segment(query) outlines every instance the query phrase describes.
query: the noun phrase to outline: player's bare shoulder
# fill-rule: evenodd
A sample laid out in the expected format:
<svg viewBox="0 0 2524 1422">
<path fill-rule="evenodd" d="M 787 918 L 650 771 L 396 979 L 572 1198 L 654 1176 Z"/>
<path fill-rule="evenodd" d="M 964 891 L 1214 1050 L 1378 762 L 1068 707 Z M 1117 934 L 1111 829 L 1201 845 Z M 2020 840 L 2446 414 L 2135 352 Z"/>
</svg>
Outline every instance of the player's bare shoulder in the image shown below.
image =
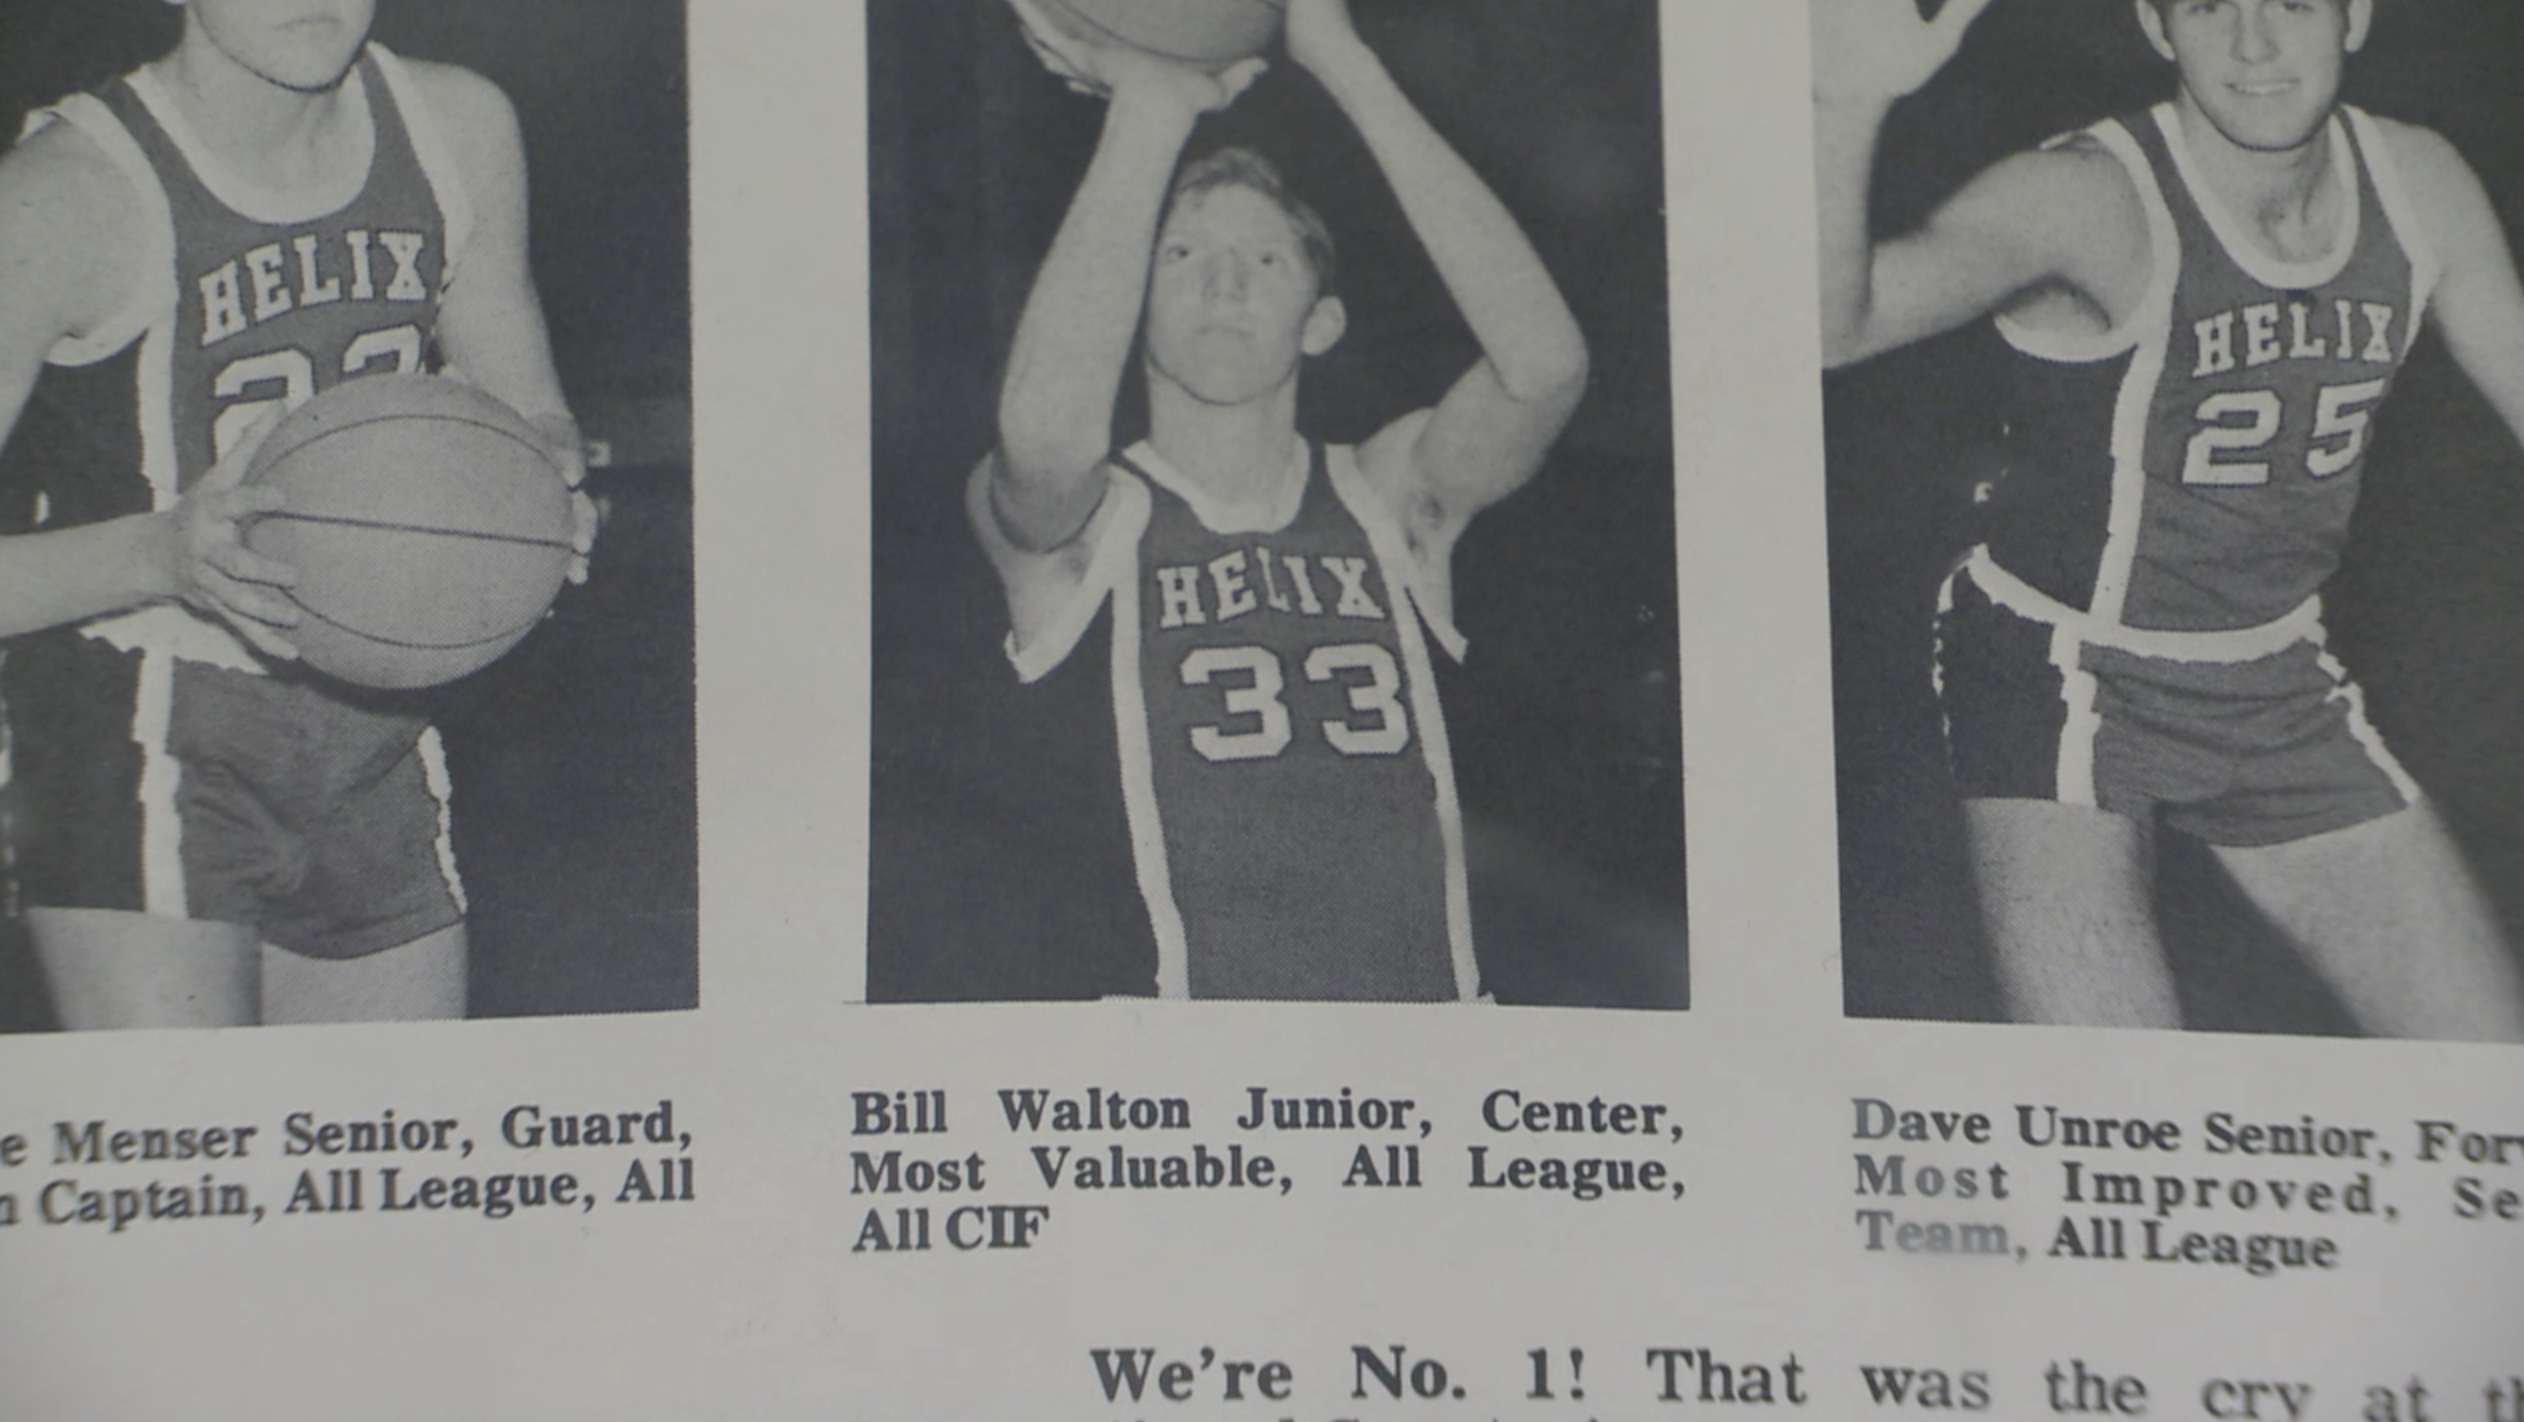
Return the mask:
<svg viewBox="0 0 2524 1422">
<path fill-rule="evenodd" d="M 2390 160 L 2415 187 L 2456 178 L 2471 180 L 2472 171 L 2453 144 L 2437 131 L 2422 125 L 2376 114 L 2366 114 L 2367 121 L 2382 138 Z"/>
<path fill-rule="evenodd" d="M 2066 285 L 2116 318 L 2127 313 L 2143 295 L 2151 267 L 2151 226 L 2147 202 L 2129 165 L 2094 131 L 2083 131 L 2000 161 L 1982 174 L 1935 222 L 1976 226 L 2023 248 L 2039 285 L 2054 282 Z"/>
<path fill-rule="evenodd" d="M 505 92 L 483 75 L 460 66 L 405 58 L 402 63 L 423 102 L 444 130 L 460 170 L 489 179 L 523 168 L 523 143 L 515 108 Z M 488 186 L 488 181 L 474 180 L 473 186 Z"/>
<path fill-rule="evenodd" d="M 147 241 L 141 228 L 146 209 L 131 180 L 97 141 L 68 122 L 56 121 L 37 129 L 0 158 L 0 329 L 14 357 L 23 344 L 86 335 L 112 318 L 128 302 Z"/>
<path fill-rule="evenodd" d="M 2439 236 L 2448 228 L 2463 226 L 2489 203 L 2486 193 L 2474 170 L 2450 141 L 2428 127 L 2370 114 L 2369 119 L 2422 220 Z"/>
</svg>

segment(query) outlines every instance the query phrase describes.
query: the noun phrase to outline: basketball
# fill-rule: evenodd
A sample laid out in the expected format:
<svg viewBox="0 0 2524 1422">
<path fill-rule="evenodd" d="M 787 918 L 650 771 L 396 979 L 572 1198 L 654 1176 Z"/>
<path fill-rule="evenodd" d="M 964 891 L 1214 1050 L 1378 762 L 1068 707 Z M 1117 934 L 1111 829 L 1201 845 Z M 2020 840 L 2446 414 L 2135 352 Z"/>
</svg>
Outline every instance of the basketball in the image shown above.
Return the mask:
<svg viewBox="0 0 2524 1422">
<path fill-rule="evenodd" d="M 1036 0 L 1043 14 L 1076 37 L 1128 46 L 1155 55 L 1208 68 L 1219 68 L 1264 51 L 1278 34 L 1286 0 Z"/>
<path fill-rule="evenodd" d="M 379 376 L 351 380 L 307 402 L 276 425 L 249 464 L 245 480 L 281 489 L 284 507 L 255 517 L 243 533 L 248 548 L 296 567 L 299 581 L 288 592 L 303 614 L 289 634 L 307 665 L 344 681 L 373 688 L 404 689 L 437 685 L 477 670 L 504 654 L 538 624 L 565 581 L 574 546 L 570 492 L 540 439 L 522 417 L 491 395 L 436 376 Z"/>
</svg>

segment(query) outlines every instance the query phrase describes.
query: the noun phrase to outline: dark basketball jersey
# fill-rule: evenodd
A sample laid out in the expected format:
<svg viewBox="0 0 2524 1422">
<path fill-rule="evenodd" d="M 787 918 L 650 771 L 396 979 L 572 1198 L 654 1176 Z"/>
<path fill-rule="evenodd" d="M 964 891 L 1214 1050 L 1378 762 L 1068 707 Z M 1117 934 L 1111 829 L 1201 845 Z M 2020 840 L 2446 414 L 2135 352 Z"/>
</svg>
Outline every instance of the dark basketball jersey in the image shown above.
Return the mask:
<svg viewBox="0 0 2524 1422">
<path fill-rule="evenodd" d="M 131 182 L 148 257 L 125 308 L 97 331 L 54 349 L 0 455 L 0 535 L 35 533 L 172 507 L 227 449 L 272 409 L 293 407 L 347 378 L 426 369 L 439 305 L 472 222 L 463 188 L 401 62 L 372 44 L 345 81 L 344 96 L 366 113 L 374 145 L 367 165 L 333 193 L 274 194 L 234 171 L 194 131 L 171 96 L 144 70 L 36 116 L 35 126 L 66 122 L 92 141 Z M 65 888 L 57 901 L 183 916 L 186 902 L 176 806 L 181 775 L 169 750 L 193 733 L 173 665 L 179 661 L 257 675 L 265 668 L 224 625 L 181 604 L 165 603 L 19 639 L 8 646 L 0 678 L 17 736 L 11 770 L 25 779 L 102 777 L 129 786 L 133 813 L 42 829 L 80 842 L 65 858 L 101 887 Z M 35 798 L 61 804 L 101 804 L 93 788 Z"/>
<path fill-rule="evenodd" d="M 1161 996 L 1446 1001 L 1477 995 L 1456 795 L 1426 639 L 1431 630 L 1454 652 L 1461 643 L 1416 587 L 1406 552 L 1345 448 L 1312 448 L 1290 499 L 1259 527 L 1239 528 L 1143 444 L 1122 455 L 1112 488 L 1125 505 L 1110 524 L 1066 636 L 1019 653 L 1020 671 L 1034 677 L 1060 661 L 1106 595 L 1113 601 L 1113 702 L 1137 875 L 1157 941 Z"/>
<path fill-rule="evenodd" d="M 2060 337 L 2003 317 L 1998 324 L 2017 354 L 2007 473 L 1990 496 L 1988 553 L 2000 569 L 2078 615 L 2086 634 L 2109 641 L 2115 631 L 2219 632 L 2311 618 L 2311 600 L 2336 566 L 2358 490 L 2374 413 L 2417 334 L 2434 269 L 2380 134 L 2364 114 L 2344 108 L 2325 130 L 2346 204 L 2332 251 L 2308 262 L 2284 262 L 2259 250 L 2200 180 L 2171 105 L 2126 121 L 2105 121 L 2082 134 L 2125 164 L 2148 212 L 2154 270 L 2144 303 L 2103 338 Z"/>
</svg>

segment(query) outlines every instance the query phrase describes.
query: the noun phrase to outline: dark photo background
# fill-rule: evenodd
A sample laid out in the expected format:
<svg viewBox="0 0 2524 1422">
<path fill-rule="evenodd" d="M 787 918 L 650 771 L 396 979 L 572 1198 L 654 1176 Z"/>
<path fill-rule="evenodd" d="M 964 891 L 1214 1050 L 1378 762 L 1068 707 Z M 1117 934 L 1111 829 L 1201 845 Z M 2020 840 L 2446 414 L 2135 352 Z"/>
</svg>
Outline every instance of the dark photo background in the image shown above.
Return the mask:
<svg viewBox="0 0 2524 1422">
<path fill-rule="evenodd" d="M 1930 687 L 1931 624 L 1939 582 L 1972 541 L 1971 489 L 1996 473 L 2002 344 L 1985 323 L 1829 377 L 1826 403 L 1846 1008 L 1853 1016 L 1990 1018 L 1997 1006 Z M 2366 688 L 2370 713 L 2393 750 L 2437 802 L 2517 940 L 2524 941 L 2524 457 L 2434 337 L 2424 337 L 2382 411 L 2344 566 L 2324 596 L 2335 647 Z M 2174 75 L 2145 44 L 2128 0 L 1997 0 L 1944 74 L 1897 109 L 1885 132 L 1872 203 L 1879 234 L 1907 230 L 1986 164 L 2056 134 L 2172 96 Z M 2372 40 L 2349 68 L 2348 101 L 2444 133 L 2483 177 L 2513 239 L 2524 234 L 2524 7 L 2511 0 L 2380 0 Z M 2193 844 L 2164 835 L 2158 907 L 2191 1025 L 2220 1031 L 2351 1032 L 2346 1015 Z"/>
<path fill-rule="evenodd" d="M 1593 352 L 1594 387 L 1535 484 L 1476 519 L 1456 556 L 1459 620 L 1473 647 L 1465 666 L 1439 673 L 1467 826 L 1483 985 L 1505 1002 L 1681 1007 L 1686 998 L 1670 402 L 1656 22 L 1649 0 L 1359 0 L 1358 24 L 1406 89 L 1517 214 L 1576 310 Z M 1005 604 L 961 514 L 963 481 L 992 443 L 1000 368 L 1022 302 L 1093 147 L 1104 110 L 1045 74 L 999 0 L 875 0 L 869 11 L 874 412 L 875 630 L 869 994 L 876 1001 L 1090 997 L 1150 991 L 1155 955 L 1131 872 L 1107 690 L 1109 640 L 1100 629 L 1045 683 L 1020 688 L 1002 653 Z M 1333 226 L 1352 323 L 1344 343 L 1305 374 L 1300 425 L 1315 437 L 1351 441 L 1438 397 L 1477 351 L 1357 137 L 1309 77 L 1279 55 L 1271 74 L 1193 139 L 1195 149 L 1246 142 L 1270 154 Z"/>
<path fill-rule="evenodd" d="M 587 586 L 566 591 L 551 620 L 499 664 L 427 696 L 448 742 L 457 851 L 470 901 L 471 1013 L 480 1016 L 659 1010 L 695 1005 L 697 939 L 693 713 L 689 245 L 683 4 L 675 0 L 381 0 L 374 35 L 401 55 L 464 65 L 495 80 L 517 106 L 531 170 L 533 262 L 564 386 L 587 435 L 608 445 L 613 460 L 588 483 L 608 513 Z M 171 48 L 181 14 L 158 0 L 8 0 L 0 6 L 0 136 L 15 136 L 28 109 L 107 80 Z M 40 980 L 13 922 L 0 926 L 0 1028 L 31 1031 L 53 1025 Z"/>
</svg>

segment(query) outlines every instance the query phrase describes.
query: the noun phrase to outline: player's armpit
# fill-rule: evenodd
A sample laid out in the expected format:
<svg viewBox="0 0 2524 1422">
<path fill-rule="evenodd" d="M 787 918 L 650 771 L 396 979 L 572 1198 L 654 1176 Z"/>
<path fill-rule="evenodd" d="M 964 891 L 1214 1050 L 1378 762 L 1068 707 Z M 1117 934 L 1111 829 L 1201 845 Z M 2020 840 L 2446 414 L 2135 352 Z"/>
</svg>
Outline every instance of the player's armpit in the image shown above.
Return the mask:
<svg viewBox="0 0 2524 1422">
<path fill-rule="evenodd" d="M 147 245 L 140 230 L 143 208 L 128 179 L 90 138 L 67 122 L 56 122 L 32 135 L 0 158 L 0 366 L 28 371 L 27 384 L 55 344 L 65 338 L 87 336 L 113 320 L 133 293 Z M 18 405 L 14 399 L 0 412 L 0 433 L 14 423 Z"/>
<path fill-rule="evenodd" d="M 142 207 L 128 180 L 92 140 L 65 122 L 38 131 L 0 159 L 0 443 L 7 441 L 54 348 L 65 339 L 91 337 L 115 322 L 133 292 L 146 242 L 139 231 Z M 0 540 L 0 636 L 12 636 L 135 606 L 179 591 L 164 555 L 169 523 L 163 516 L 140 516 Z M 74 480 L 87 470 L 46 471 L 44 477 Z"/>
<path fill-rule="evenodd" d="M 140 231 L 144 208 L 128 180 L 90 138 L 64 121 L 41 130 L 0 158 L 0 440 L 6 439 L 47 360 L 62 340 L 95 336 L 116 319 L 141 279 L 140 262 L 148 246 Z"/>
<path fill-rule="evenodd" d="M 978 463 L 966 483 L 966 513 L 977 539 L 1000 580 L 1009 610 L 1013 646 L 1021 652 L 1037 646 L 1074 620 L 1075 606 L 1089 581 L 1098 552 L 1111 541 L 1109 529 L 1123 501 L 1115 496 L 1114 477 L 1099 464 L 1089 487 L 1095 498 L 1080 526 L 1067 538 L 1047 548 L 1033 549 L 1012 538 L 997 507 L 996 483 L 1001 460 L 996 450 Z"/>
<path fill-rule="evenodd" d="M 1039 464 L 1030 472 L 1002 449 L 987 457 L 975 478 L 986 502 L 979 516 L 989 517 L 989 532 L 1015 548 L 1037 554 L 1052 554 L 1079 539 L 1104 498 L 1106 477 L 1102 452 L 1085 460 L 1073 453 L 1057 463 Z"/>
<path fill-rule="evenodd" d="M 2106 313 L 2116 324 L 2136 306 L 2147 287 L 2151 244 L 2146 208 L 2130 173 L 2112 153 L 2093 145 L 2073 144 L 2011 156 L 1983 172 L 1948 201 L 1918 231 L 1874 245 L 1863 291 L 1847 329 L 1826 328 L 1826 365 L 1838 367 L 1942 333 L 1999 310 L 2022 293 L 2054 283 L 2065 285 Z"/>
<path fill-rule="evenodd" d="M 1575 411 L 1586 387 L 1587 365 L 1583 346 L 1578 346 L 1571 362 L 1528 393 L 1511 393 L 1493 363 L 1481 360 L 1461 377 L 1436 407 L 1406 415 L 1369 440 L 1361 449 L 1361 472 L 1382 488 L 1415 544 L 1428 540 L 1448 545 L 1474 515 L 1517 490 L 1536 475 Z"/>
</svg>

